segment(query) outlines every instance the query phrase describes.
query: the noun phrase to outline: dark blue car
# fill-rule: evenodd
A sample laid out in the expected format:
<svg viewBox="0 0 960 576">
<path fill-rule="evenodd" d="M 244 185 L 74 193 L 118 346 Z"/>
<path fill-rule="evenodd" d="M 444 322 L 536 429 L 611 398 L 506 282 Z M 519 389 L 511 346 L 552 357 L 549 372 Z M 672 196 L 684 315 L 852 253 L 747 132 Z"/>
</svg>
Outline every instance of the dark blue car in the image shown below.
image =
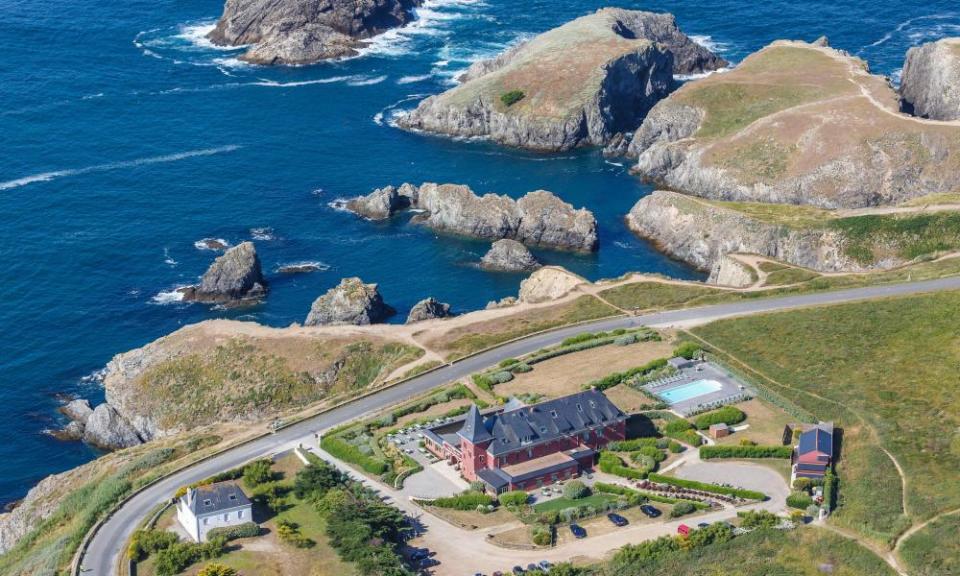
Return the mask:
<svg viewBox="0 0 960 576">
<path fill-rule="evenodd" d="M 585 529 L 575 523 L 570 525 L 570 530 L 574 537 L 578 539 L 585 538 L 587 534 Z"/>
<path fill-rule="evenodd" d="M 614 513 L 608 513 L 607 517 L 615 526 L 619 527 L 623 527 L 629 524 L 629 521 L 624 517 L 618 514 Z"/>
</svg>

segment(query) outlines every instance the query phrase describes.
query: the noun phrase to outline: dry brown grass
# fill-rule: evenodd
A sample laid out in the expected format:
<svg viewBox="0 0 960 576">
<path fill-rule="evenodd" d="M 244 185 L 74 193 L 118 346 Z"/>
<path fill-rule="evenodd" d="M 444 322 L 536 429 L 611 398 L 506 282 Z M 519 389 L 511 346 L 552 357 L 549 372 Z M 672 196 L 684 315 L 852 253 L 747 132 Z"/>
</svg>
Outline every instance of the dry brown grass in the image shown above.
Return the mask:
<svg viewBox="0 0 960 576">
<path fill-rule="evenodd" d="M 759 399 L 754 399 L 747 402 L 736 404 L 736 407 L 744 411 L 747 415 L 747 420 L 742 424 L 748 424 L 750 428 L 717 440 L 717 443 L 722 445 L 739 444 L 741 440 L 751 440 L 761 445 L 780 445 L 782 439 L 784 427 L 795 420 L 781 410 Z"/>
<path fill-rule="evenodd" d="M 665 342 L 643 342 L 625 346 L 609 345 L 564 355 L 533 365 L 533 371 L 523 374 L 517 374 L 513 381 L 496 386 L 497 394 L 505 397 L 527 393 L 536 393 L 552 398 L 568 395 L 581 391 L 584 384 L 612 373 L 643 365 L 652 360 L 670 355 L 673 346 Z"/>
</svg>

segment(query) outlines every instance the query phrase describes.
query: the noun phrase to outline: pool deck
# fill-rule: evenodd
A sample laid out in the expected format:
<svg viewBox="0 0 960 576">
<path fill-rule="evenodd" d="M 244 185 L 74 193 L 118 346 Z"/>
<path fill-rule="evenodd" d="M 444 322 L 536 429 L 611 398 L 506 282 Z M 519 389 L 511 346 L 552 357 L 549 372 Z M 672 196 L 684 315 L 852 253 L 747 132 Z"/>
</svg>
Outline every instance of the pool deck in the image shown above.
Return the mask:
<svg viewBox="0 0 960 576">
<path fill-rule="evenodd" d="M 646 390 L 659 396 L 663 393 L 688 385 L 699 380 L 714 380 L 722 385 L 719 390 L 696 396 L 670 404 L 671 409 L 685 416 L 736 401 L 742 400 L 746 396 L 750 397 L 754 395 L 747 387 L 734 376 L 716 365 L 709 362 L 696 362 L 691 366 L 683 368 L 676 374 L 666 379 L 655 381 L 645 386 Z"/>
</svg>

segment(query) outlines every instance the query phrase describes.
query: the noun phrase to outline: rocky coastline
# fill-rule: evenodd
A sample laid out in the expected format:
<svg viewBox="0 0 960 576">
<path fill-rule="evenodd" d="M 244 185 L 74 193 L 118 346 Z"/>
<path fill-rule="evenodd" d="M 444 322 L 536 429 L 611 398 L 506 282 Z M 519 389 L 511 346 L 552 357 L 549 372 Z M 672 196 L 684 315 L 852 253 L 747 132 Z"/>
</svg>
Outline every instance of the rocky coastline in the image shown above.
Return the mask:
<svg viewBox="0 0 960 576">
<path fill-rule="evenodd" d="M 960 38 L 946 38 L 937 41 L 910 48 L 907 53 L 902 72 L 900 92 L 905 108 L 914 115 L 925 118 L 948 121 L 960 119 Z"/>
<path fill-rule="evenodd" d="M 179 289 L 184 301 L 193 301 L 209 303 L 236 304 L 255 302 L 266 296 L 268 284 L 263 274 L 260 260 L 252 242 L 244 242 L 229 249 L 215 260 L 201 278 L 200 284 Z"/>
<path fill-rule="evenodd" d="M 605 146 L 620 133 L 635 130 L 652 106 L 668 94 L 673 85 L 673 74 L 701 73 L 725 67 L 728 63 L 682 34 L 672 15 L 610 8 L 604 8 L 533 38 L 492 59 L 474 64 L 461 78 L 461 84 L 445 93 L 427 98 L 413 111 L 397 121 L 404 128 L 451 136 L 488 137 L 499 144 L 542 151 L 560 151 L 582 146 Z"/>
<path fill-rule="evenodd" d="M 504 195 L 487 194 L 479 197 L 466 185 L 425 183 L 418 187 L 410 184 L 380 188 L 368 195 L 346 201 L 346 208 L 361 216 L 372 219 L 387 218 L 402 210 L 415 209 L 424 211 L 413 217 L 412 222 L 438 231 L 489 240 L 512 239 L 525 244 L 547 248 L 588 252 L 596 250 L 598 245 L 597 224 L 594 215 L 586 209 L 576 209 L 550 192 L 542 190 L 531 192 L 516 200 Z"/>
<path fill-rule="evenodd" d="M 413 9 L 423 0 L 367 0 L 360 2 L 349 0 L 321 0 L 313 2 L 257 0 L 227 0 L 222 15 L 208 37 L 215 44 L 225 46 L 250 46 L 240 59 L 251 63 L 265 65 L 301 65 L 356 55 L 364 45 L 363 41 L 392 28 L 403 26 L 414 19 Z"/>
</svg>

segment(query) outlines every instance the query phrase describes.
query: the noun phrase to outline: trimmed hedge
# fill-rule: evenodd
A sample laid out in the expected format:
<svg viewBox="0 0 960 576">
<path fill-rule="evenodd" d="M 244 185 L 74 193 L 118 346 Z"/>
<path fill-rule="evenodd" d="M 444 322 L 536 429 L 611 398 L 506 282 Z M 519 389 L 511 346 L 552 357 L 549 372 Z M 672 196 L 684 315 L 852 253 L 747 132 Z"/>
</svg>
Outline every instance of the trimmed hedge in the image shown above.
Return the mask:
<svg viewBox="0 0 960 576">
<path fill-rule="evenodd" d="M 529 501 L 529 494 L 523 490 L 514 490 L 499 495 L 498 499 L 501 505 L 509 507 L 516 507 L 523 506 Z"/>
<path fill-rule="evenodd" d="M 390 467 L 388 463 L 380 459 L 369 456 L 363 453 L 355 446 L 336 436 L 327 435 L 322 438 L 320 444 L 321 448 L 336 458 L 355 465 L 359 467 L 366 472 L 378 476 L 387 472 Z"/>
<path fill-rule="evenodd" d="M 622 461 L 619 457 L 612 453 L 607 451 L 602 451 L 599 456 L 598 466 L 602 472 L 630 479 L 643 479 L 647 477 L 648 471 L 639 470 L 624 466 Z"/>
<path fill-rule="evenodd" d="M 670 513 L 670 518 L 676 518 L 692 513 L 698 509 L 690 502 L 684 501 L 676 504 L 673 508 Z"/>
<path fill-rule="evenodd" d="M 744 421 L 747 417 L 745 413 L 739 409 L 733 406 L 723 406 L 720 409 L 702 414 L 695 419 L 695 426 L 700 430 L 705 430 L 714 424 L 724 423 L 730 425 L 737 424 Z"/>
<path fill-rule="evenodd" d="M 440 498 L 430 501 L 424 501 L 425 504 L 441 508 L 445 508 L 468 511 L 474 510 L 479 506 L 488 506 L 494 504 L 494 497 L 481 492 L 468 490 L 459 494 L 453 496 Z"/>
<path fill-rule="evenodd" d="M 683 341 L 674 349 L 673 353 L 675 357 L 681 357 L 689 360 L 693 359 L 702 352 L 702 347 L 697 343 L 690 341 Z"/>
<path fill-rule="evenodd" d="M 789 507 L 802 510 L 805 510 L 814 503 L 810 495 L 804 492 L 793 492 L 786 499 L 786 503 Z"/>
<path fill-rule="evenodd" d="M 824 477 L 823 492 L 824 504 L 829 512 L 835 509 L 838 483 L 838 478 L 832 471 L 828 469 Z"/>
<path fill-rule="evenodd" d="M 650 481 L 665 484 L 686 488 L 747 499 L 758 500 L 765 500 L 767 497 L 764 493 L 742 489 L 723 486 L 691 480 L 664 476 L 659 474 L 651 473 L 648 477 Z"/>
<path fill-rule="evenodd" d="M 703 441 L 702 437 L 695 432 L 693 425 L 687 419 L 678 418 L 667 423 L 664 428 L 664 434 L 693 446 L 700 446 Z"/>
<path fill-rule="evenodd" d="M 208 538 L 214 538 L 220 535 L 228 541 L 243 538 L 247 538 L 259 536 L 260 532 L 260 526 L 253 522 L 247 522 L 239 525 L 227 527 L 213 528 L 208 533 Z"/>
<path fill-rule="evenodd" d="M 595 380 L 583 386 L 584 389 L 596 388 L 598 390 L 602 391 L 620 384 L 636 376 L 641 376 L 667 366 L 667 358 L 660 358 L 651 361 L 646 364 L 639 367 L 632 368 L 626 371 L 611 374 L 598 380 Z"/>
<path fill-rule="evenodd" d="M 607 444 L 606 449 L 615 452 L 632 452 L 637 451 L 645 447 L 649 447 L 660 448 L 665 447 L 666 443 L 664 439 L 651 437 L 644 437 L 627 440 L 617 441 L 613 441 Z"/>
<path fill-rule="evenodd" d="M 739 445 L 715 445 L 713 446 L 704 446 L 700 448 L 700 457 L 704 459 L 739 458 L 779 458 L 788 459 L 791 457 L 793 449 L 789 446 L 761 446 Z"/>
</svg>

